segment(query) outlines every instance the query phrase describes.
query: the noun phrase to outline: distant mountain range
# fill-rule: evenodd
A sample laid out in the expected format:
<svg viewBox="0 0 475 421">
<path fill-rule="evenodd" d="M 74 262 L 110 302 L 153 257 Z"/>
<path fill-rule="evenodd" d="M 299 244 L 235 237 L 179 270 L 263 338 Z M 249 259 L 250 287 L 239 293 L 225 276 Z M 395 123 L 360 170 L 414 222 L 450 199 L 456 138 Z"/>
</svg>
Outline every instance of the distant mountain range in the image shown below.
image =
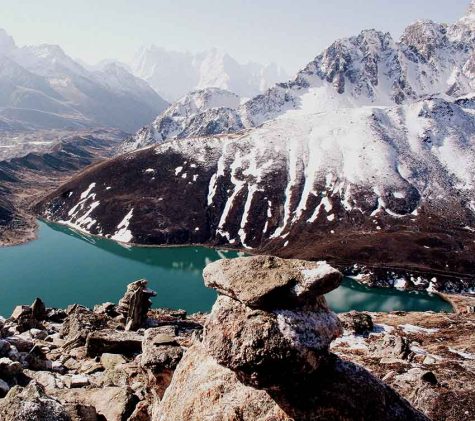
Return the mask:
<svg viewBox="0 0 475 421">
<path fill-rule="evenodd" d="M 214 49 L 195 54 L 171 51 L 155 46 L 140 49 L 130 66 L 135 75 L 144 79 L 164 98 L 170 102 L 176 101 L 191 91 L 213 87 L 231 91 L 241 96 L 250 98 L 264 91 L 279 81 L 289 78 L 284 70 L 275 64 L 264 65 L 256 63 L 240 64 L 227 53 Z"/>
<path fill-rule="evenodd" d="M 125 151 L 141 150 L 118 157 L 76 177 L 39 205 L 43 215 L 97 235 L 112 237 L 125 230 L 123 222 L 127 215 L 128 242 L 148 244 L 193 243 L 225 244 L 283 255 L 388 265 L 448 273 L 456 277 L 473 273 L 475 249 L 471 234 L 475 228 L 475 0 L 466 15 L 456 23 L 449 25 L 420 20 L 408 27 L 398 42 L 382 31 L 367 30 L 354 37 L 336 41 L 301 70 L 293 80 L 278 84 L 247 101 L 228 91 L 214 88 L 194 91 L 172 105 L 121 147 Z"/>
<path fill-rule="evenodd" d="M 101 70 L 89 70 L 67 55 L 58 45 L 46 45 L 17 47 L 13 39 L 5 31 L 0 29 L 0 130 L 60 129 L 92 127 L 112 127 L 132 132 L 149 122 L 168 105 L 146 82 L 134 76 L 122 66 L 115 63 L 108 64 Z"/>
</svg>

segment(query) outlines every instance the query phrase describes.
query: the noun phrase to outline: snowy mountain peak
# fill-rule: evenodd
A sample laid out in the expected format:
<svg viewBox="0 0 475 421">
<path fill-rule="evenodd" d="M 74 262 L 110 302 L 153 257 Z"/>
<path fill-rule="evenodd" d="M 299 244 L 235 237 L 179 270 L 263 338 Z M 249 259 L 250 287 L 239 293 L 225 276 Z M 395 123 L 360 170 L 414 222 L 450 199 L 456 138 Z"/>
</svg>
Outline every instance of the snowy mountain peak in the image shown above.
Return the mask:
<svg viewBox="0 0 475 421">
<path fill-rule="evenodd" d="M 471 18 L 469 19 L 475 20 L 475 0 L 471 0 L 470 4 L 467 10 L 467 12 L 465 16 L 467 18 Z"/>
<path fill-rule="evenodd" d="M 459 20 L 458 24 L 466 27 L 473 31 L 475 30 L 475 0 L 472 0 L 469 6 L 465 15 Z"/>
<path fill-rule="evenodd" d="M 143 128 L 134 136 L 126 140 L 121 148 L 123 152 L 130 151 L 170 139 L 175 139 L 193 136 L 203 136 L 235 132 L 244 128 L 239 112 L 239 108 L 242 100 L 239 96 L 231 92 L 217 88 L 208 88 L 200 90 L 192 91 L 166 109 L 162 114 L 158 116 L 152 124 Z"/>
<path fill-rule="evenodd" d="M 16 46 L 14 40 L 4 29 L 0 28 L 0 55 L 7 54 L 8 54 L 13 50 L 17 47 Z"/>
<path fill-rule="evenodd" d="M 149 46 L 141 49 L 134 59 L 131 67 L 135 75 L 144 79 L 162 96 L 169 101 L 175 101 L 193 90 L 214 87 L 235 92 L 240 96 L 253 97 L 281 80 L 285 80 L 287 76 L 284 71 L 276 66 L 266 66 L 256 63 L 240 64 L 227 53 L 215 48 L 199 53 L 193 54 L 186 52 L 171 51 L 155 46 Z"/>
<path fill-rule="evenodd" d="M 31 71 L 41 75 L 49 77 L 56 76 L 62 76 L 66 74 L 87 75 L 87 70 L 65 53 L 63 49 L 58 45 L 46 44 L 42 44 L 37 46 L 27 46 L 17 49 L 12 55 L 13 59 L 21 65 Z"/>
</svg>

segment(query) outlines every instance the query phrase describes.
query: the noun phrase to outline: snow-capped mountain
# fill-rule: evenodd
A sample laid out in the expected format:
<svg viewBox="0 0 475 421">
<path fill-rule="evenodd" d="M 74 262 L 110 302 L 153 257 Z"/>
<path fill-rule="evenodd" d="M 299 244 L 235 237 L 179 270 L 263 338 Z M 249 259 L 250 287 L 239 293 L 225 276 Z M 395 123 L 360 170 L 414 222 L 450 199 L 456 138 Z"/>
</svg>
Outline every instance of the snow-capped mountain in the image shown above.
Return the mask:
<svg viewBox="0 0 475 421">
<path fill-rule="evenodd" d="M 17 47 L 12 39 L 2 30 L 0 34 L 0 85 L 3 89 L 0 95 L 0 117 L 14 126 L 25 129 L 46 128 L 60 128 L 102 126 L 116 127 L 126 131 L 134 131 L 152 119 L 168 105 L 145 81 L 134 76 L 124 68 L 113 64 L 106 65 L 101 71 L 90 71 L 67 55 L 58 45 L 47 45 Z"/>
<path fill-rule="evenodd" d="M 441 25 L 426 21 L 417 22 L 406 30 L 400 41 L 395 42 L 390 35 L 371 30 L 354 37 L 337 41 L 300 71 L 293 81 L 279 84 L 241 105 L 238 97 L 221 91 L 197 91 L 176 103 L 131 142 L 134 148 L 154 142 L 158 145 L 123 155 L 75 178 L 41 203 L 39 209 L 42 215 L 84 231 L 122 241 L 145 244 L 177 244 L 190 243 L 223 244 L 305 258 L 326 258 L 345 263 L 359 262 L 397 267 L 410 267 L 460 278 L 473 273 L 475 250 L 472 234 L 475 230 L 475 94 L 470 69 L 475 51 L 472 12 L 454 25 Z M 221 124 L 231 117 L 234 124 Z"/>
<path fill-rule="evenodd" d="M 135 75 L 144 79 L 164 98 L 171 102 L 176 101 L 191 91 L 214 87 L 234 92 L 239 95 L 247 98 L 252 97 L 268 88 L 277 82 L 288 78 L 284 70 L 275 64 L 263 65 L 255 63 L 241 64 L 227 54 L 215 49 L 196 54 L 169 51 L 159 47 L 151 46 L 140 50 L 136 55 L 131 66 Z"/>
<path fill-rule="evenodd" d="M 241 98 L 235 94 L 218 88 L 208 88 L 201 90 L 193 91 L 186 95 L 168 108 L 153 121 L 150 125 L 143 128 L 134 136 L 126 140 L 121 147 L 121 151 L 125 152 L 162 142 L 168 139 L 184 138 L 192 136 L 204 136 L 222 133 L 232 133 L 244 128 L 238 110 L 241 103 Z"/>
<path fill-rule="evenodd" d="M 475 88 L 475 15 L 470 8 L 468 14 L 454 25 L 439 24 L 429 21 L 418 21 L 407 28 L 399 41 L 394 41 L 390 34 L 372 30 L 364 30 L 357 36 L 336 41 L 312 61 L 289 82 L 276 84 L 265 92 L 249 100 L 233 111 L 233 121 L 240 121 L 234 125 L 219 125 L 211 132 L 204 127 L 196 128 L 197 120 L 207 124 L 219 112 L 215 109 L 207 116 L 204 109 L 196 109 L 197 119 L 188 118 L 195 126 L 191 133 L 195 135 L 217 134 L 220 126 L 224 133 L 255 127 L 276 117 L 297 112 L 316 113 L 339 109 L 366 106 L 390 106 L 408 103 L 433 95 L 448 99 L 453 99 L 473 92 Z M 162 120 L 160 115 L 152 125 L 140 131 L 128 145 L 128 151 L 134 146 L 138 148 L 169 139 L 186 137 L 189 133 L 180 125 L 182 130 L 163 133 L 158 124 Z M 169 126 L 174 116 L 166 115 Z M 218 115 L 229 114 L 229 110 L 222 110 Z"/>
</svg>

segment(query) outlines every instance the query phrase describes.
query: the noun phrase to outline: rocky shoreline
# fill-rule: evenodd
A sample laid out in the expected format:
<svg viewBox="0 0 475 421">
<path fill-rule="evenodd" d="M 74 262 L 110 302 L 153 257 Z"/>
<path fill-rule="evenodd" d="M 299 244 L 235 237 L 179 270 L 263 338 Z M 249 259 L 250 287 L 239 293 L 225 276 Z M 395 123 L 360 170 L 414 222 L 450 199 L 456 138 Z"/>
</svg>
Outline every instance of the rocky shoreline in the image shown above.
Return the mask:
<svg viewBox="0 0 475 421">
<path fill-rule="evenodd" d="M 39 298 L 30 306 L 17 306 L 10 318 L 0 321 L 0 413 L 4 421 L 39 420 L 119 421 L 228 419 L 233 420 L 350 419 L 424 419 L 445 420 L 468 419 L 475 414 L 474 372 L 475 368 L 475 344 L 472 333 L 475 316 L 469 312 L 471 301 L 458 297 L 457 313 L 347 313 L 336 316 L 326 305 L 323 295 L 339 285 L 341 273 L 326 264 L 258 256 L 214 262 L 204 270 L 205 283 L 218 291 L 219 295 L 210 315 L 200 314 L 188 315 L 181 310 L 150 309 L 150 297 L 154 295 L 143 280 L 132 283 L 118 304 L 105 303 L 90 309 L 75 304 L 63 310 L 47 308 Z"/>
</svg>

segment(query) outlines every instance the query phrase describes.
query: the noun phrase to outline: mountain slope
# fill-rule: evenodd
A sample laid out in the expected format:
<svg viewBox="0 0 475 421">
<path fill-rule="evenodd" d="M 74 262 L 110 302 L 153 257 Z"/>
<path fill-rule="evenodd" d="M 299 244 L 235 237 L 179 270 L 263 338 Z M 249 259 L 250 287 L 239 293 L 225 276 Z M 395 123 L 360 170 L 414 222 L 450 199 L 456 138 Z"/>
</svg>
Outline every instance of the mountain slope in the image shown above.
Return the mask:
<svg viewBox="0 0 475 421">
<path fill-rule="evenodd" d="M 116 145 L 124 138 L 124 133 L 116 130 L 95 129 L 82 131 L 76 130 L 72 132 L 52 131 L 38 131 L 9 138 L 3 140 L 0 151 L 0 245 L 9 245 L 18 244 L 35 237 L 36 218 L 32 215 L 31 208 L 36 199 L 57 187 L 73 174 L 87 166 L 97 161 L 113 155 Z M 7 153 L 2 152 L 3 146 L 7 146 Z"/>
<path fill-rule="evenodd" d="M 437 25 L 418 22 L 408 30 L 400 43 L 394 43 L 389 35 L 367 30 L 359 36 L 337 42 L 304 68 L 292 82 L 281 84 L 235 108 L 224 107 L 207 109 L 204 92 L 194 94 L 169 108 L 167 119 L 160 117 L 133 147 L 154 142 L 162 144 L 118 157 L 78 176 L 43 201 L 37 208 L 42 215 L 88 232 L 121 241 L 145 244 L 172 244 L 197 243 L 229 245 L 291 257 L 324 258 L 343 264 L 362 263 L 385 267 L 408 268 L 459 278 L 451 287 L 461 289 L 460 278 L 472 275 L 475 265 L 473 235 L 475 228 L 475 102 L 471 80 L 461 72 L 471 60 L 474 46 L 470 19 L 465 18 L 455 25 Z M 222 111 L 240 118 L 240 126 L 217 126 L 211 137 L 206 130 L 214 115 Z M 167 127 L 179 127 L 168 135 L 159 123 L 167 120 Z M 205 133 L 206 137 L 187 137 Z"/>
<path fill-rule="evenodd" d="M 475 118 L 471 109 L 439 99 L 421 101 L 414 104 L 387 108 L 364 107 L 271 121 L 245 135 L 182 139 L 121 156 L 73 179 L 39 205 L 42 215 L 91 233 L 123 241 L 145 244 L 175 244 L 190 243 L 227 244 L 294 255 L 298 244 L 299 255 L 372 263 L 383 261 L 391 265 L 458 273 L 469 272 L 473 266 L 473 242 L 467 238 L 475 227 L 475 202 L 473 193 L 475 145 Z"/>
<path fill-rule="evenodd" d="M 62 128 L 104 126 L 115 127 L 129 132 L 136 130 L 151 120 L 168 105 L 147 83 L 129 73 L 125 68 L 112 64 L 106 66 L 100 71 L 90 71 L 65 54 L 59 46 L 51 45 L 30 46 L 18 48 L 10 37 L 3 31 L 0 36 L 0 116 L 15 122 L 26 129 Z"/>
<path fill-rule="evenodd" d="M 251 97 L 268 88 L 278 81 L 287 77 L 283 69 L 273 64 L 264 66 L 256 63 L 240 64 L 227 54 L 214 49 L 196 54 L 169 51 L 152 45 L 139 51 L 133 61 L 132 66 L 134 74 L 144 79 L 163 97 L 171 102 L 178 100 L 189 92 L 213 87 L 231 91 L 243 97 Z"/>
</svg>

